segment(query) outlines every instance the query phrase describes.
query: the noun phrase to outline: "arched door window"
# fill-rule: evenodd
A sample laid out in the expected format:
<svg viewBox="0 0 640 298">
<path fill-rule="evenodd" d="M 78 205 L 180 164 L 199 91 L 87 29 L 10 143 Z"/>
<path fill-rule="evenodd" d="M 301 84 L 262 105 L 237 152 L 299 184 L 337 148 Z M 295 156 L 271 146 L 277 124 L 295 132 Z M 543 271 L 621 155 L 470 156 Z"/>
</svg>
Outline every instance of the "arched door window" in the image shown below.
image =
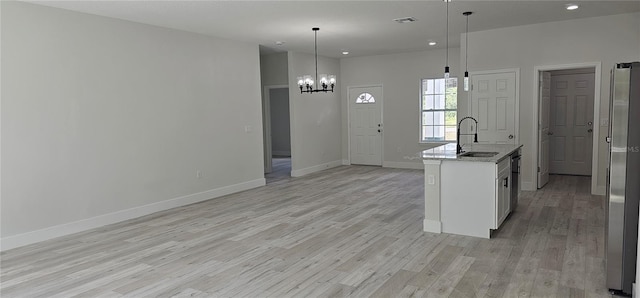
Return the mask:
<svg viewBox="0 0 640 298">
<path fill-rule="evenodd" d="M 375 99 L 371 94 L 367 93 L 362 93 L 356 97 L 356 104 L 360 104 L 375 103 Z"/>
</svg>

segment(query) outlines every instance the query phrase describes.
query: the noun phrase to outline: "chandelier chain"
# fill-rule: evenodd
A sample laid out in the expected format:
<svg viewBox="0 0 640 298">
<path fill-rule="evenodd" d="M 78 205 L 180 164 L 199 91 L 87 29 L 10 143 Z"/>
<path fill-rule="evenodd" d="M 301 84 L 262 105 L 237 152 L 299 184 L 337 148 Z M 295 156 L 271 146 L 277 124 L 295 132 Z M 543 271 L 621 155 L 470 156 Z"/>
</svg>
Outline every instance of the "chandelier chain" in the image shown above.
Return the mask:
<svg viewBox="0 0 640 298">
<path fill-rule="evenodd" d="M 470 13 L 464 15 L 466 15 L 466 25 L 465 44 L 465 48 L 466 46 L 465 53 L 465 71 L 468 71 L 468 37 L 469 19 L 468 17 Z"/>
<path fill-rule="evenodd" d="M 445 0 L 446 2 L 446 66 L 448 66 L 448 54 L 449 36 L 448 32 L 449 8 L 449 2 Z"/>
</svg>

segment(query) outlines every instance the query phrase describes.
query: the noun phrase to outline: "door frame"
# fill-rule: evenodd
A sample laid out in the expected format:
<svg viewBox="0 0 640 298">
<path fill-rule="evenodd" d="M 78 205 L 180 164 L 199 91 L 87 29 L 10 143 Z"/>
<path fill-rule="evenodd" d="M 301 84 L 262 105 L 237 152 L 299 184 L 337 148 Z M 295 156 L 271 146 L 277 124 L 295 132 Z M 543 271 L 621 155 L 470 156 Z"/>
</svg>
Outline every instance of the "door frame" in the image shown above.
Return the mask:
<svg viewBox="0 0 640 298">
<path fill-rule="evenodd" d="M 270 104 L 270 90 L 275 89 L 289 89 L 289 85 L 266 85 L 263 89 L 262 105 L 263 121 L 263 137 L 264 171 L 265 174 L 272 172 L 272 150 L 271 127 Z M 291 113 L 289 113 L 290 120 L 291 122 Z"/>
<path fill-rule="evenodd" d="M 538 86 L 541 72 L 546 71 L 562 70 L 586 68 L 595 68 L 594 81 L 593 137 L 592 140 L 592 160 L 591 183 L 591 194 L 600 195 L 604 195 L 605 191 L 605 187 L 597 188 L 598 174 L 598 162 L 599 150 L 598 141 L 600 138 L 600 115 L 601 93 L 601 61 L 590 62 L 566 64 L 534 66 L 533 81 L 533 96 L 535 104 L 533 111 L 533 121 L 532 126 L 533 144 L 532 148 L 535 159 L 535 166 L 532 167 L 531 171 L 533 179 L 533 189 L 537 189 L 537 166 L 539 162 L 540 154 L 538 147 L 539 143 L 538 135 L 540 94 Z"/>
<path fill-rule="evenodd" d="M 515 129 L 515 140 L 516 144 L 520 144 L 520 131 L 519 118 L 520 110 L 519 106 L 520 98 L 519 94 L 520 90 L 520 68 L 509 68 L 505 69 L 488 70 L 478 71 L 473 71 L 468 73 L 470 78 L 474 75 L 496 74 L 503 73 L 515 73 L 515 105 L 514 109 L 515 115 L 514 121 Z M 473 115 L 472 108 L 472 89 L 467 92 L 468 93 L 467 100 L 467 110 L 468 116 Z"/>
<path fill-rule="evenodd" d="M 378 101 L 376 98 L 376 102 L 380 102 L 380 117 L 382 125 L 382 130 L 380 147 L 381 157 L 381 167 L 384 167 L 384 132 L 385 128 L 384 123 L 384 104 L 383 106 L 384 98 L 384 90 L 382 84 L 370 84 L 366 85 L 359 85 L 347 86 L 347 129 L 347 154 L 348 152 L 347 158 L 348 164 L 346 165 L 351 165 L 351 116 L 350 111 L 351 101 L 351 88 L 363 88 L 380 87 L 382 92 L 382 100 Z"/>
</svg>

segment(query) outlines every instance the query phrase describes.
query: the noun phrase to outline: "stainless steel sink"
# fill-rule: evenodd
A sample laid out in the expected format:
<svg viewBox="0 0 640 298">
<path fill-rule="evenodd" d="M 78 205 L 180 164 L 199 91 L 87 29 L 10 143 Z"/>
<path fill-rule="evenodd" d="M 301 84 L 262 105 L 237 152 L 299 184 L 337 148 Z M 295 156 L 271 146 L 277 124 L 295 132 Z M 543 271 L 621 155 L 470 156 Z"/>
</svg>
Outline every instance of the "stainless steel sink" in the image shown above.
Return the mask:
<svg viewBox="0 0 640 298">
<path fill-rule="evenodd" d="M 487 152 L 473 151 L 469 151 L 471 152 L 467 152 L 460 154 L 460 156 L 469 157 L 484 157 L 482 158 L 492 157 L 498 154 L 498 152 Z"/>
</svg>

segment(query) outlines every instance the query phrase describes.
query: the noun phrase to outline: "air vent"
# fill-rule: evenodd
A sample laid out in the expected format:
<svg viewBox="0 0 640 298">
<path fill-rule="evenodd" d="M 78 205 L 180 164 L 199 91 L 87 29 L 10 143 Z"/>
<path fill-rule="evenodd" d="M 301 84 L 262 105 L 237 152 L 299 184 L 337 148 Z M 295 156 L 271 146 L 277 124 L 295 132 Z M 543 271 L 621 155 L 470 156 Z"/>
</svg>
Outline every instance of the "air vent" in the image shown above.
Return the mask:
<svg viewBox="0 0 640 298">
<path fill-rule="evenodd" d="M 395 22 L 403 24 L 408 23 L 414 22 L 417 20 L 413 17 L 406 17 L 404 18 L 400 18 L 394 19 Z"/>
</svg>

